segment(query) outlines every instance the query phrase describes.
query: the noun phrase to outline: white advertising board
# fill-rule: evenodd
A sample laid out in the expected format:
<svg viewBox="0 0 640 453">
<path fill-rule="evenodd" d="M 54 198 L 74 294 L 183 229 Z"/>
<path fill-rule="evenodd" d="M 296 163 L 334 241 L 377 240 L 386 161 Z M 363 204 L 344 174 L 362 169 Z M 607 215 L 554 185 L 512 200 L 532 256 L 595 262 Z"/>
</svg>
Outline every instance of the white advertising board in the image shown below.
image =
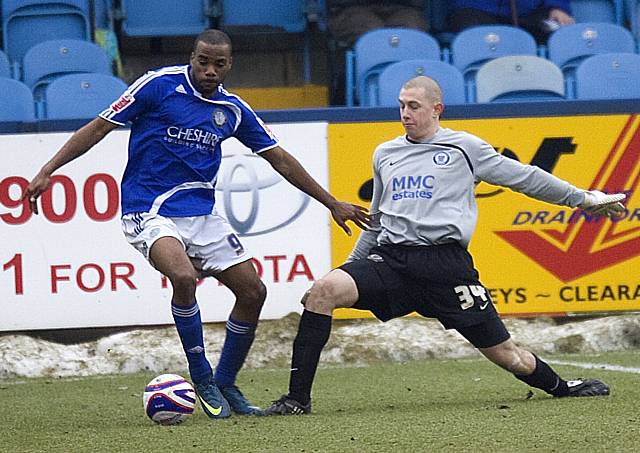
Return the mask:
<svg viewBox="0 0 640 453">
<path fill-rule="evenodd" d="M 124 170 L 129 131 L 117 129 L 85 155 L 63 167 L 53 175 L 51 190 L 39 199 L 40 215 L 31 215 L 20 197 L 32 177 L 69 137 L 71 133 L 0 135 L 2 158 L 0 172 L 0 331 L 113 326 L 173 324 L 170 309 L 171 285 L 126 242 L 120 227 L 119 182 Z M 322 205 L 303 194 L 280 177 L 265 160 L 252 154 L 234 138 L 223 144 L 223 160 L 216 195 L 218 209 L 230 222 L 254 257 L 254 262 L 268 289 L 268 295 L 261 318 L 279 318 L 293 311 L 301 311 L 300 298 L 313 282 L 330 269 L 330 214 Z M 323 187 L 328 187 L 327 123 L 297 123 L 272 127 L 283 147 L 291 152 Z M 214 279 L 208 278 L 201 282 L 196 294 L 205 322 L 226 320 L 233 303 L 233 294 Z"/>
</svg>

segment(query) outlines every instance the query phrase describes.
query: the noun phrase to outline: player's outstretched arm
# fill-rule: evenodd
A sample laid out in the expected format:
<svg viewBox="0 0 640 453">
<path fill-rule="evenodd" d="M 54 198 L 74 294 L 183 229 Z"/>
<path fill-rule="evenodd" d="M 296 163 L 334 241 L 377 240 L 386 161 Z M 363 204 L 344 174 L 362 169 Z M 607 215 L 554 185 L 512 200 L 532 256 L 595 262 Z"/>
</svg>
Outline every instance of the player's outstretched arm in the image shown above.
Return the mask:
<svg viewBox="0 0 640 453">
<path fill-rule="evenodd" d="M 50 182 L 50 178 L 53 172 L 67 163 L 77 158 L 85 153 L 101 140 L 112 130 L 119 126 L 115 124 L 98 117 L 76 131 L 54 156 L 41 168 L 37 175 L 33 178 L 23 195 L 22 200 L 29 198 L 29 205 L 32 212 L 38 215 L 37 199 L 42 193 L 48 189 Z"/>
<path fill-rule="evenodd" d="M 597 190 L 593 190 L 591 191 L 585 191 L 585 200 L 578 207 L 591 214 L 598 216 L 604 216 L 615 219 L 623 216 L 625 212 L 625 206 L 621 203 L 626 197 L 624 193 L 606 194 Z"/>
<path fill-rule="evenodd" d="M 351 220 L 361 229 L 366 230 L 370 221 L 368 213 L 365 207 L 337 200 L 331 194 L 321 187 L 293 156 L 278 146 L 260 154 L 263 158 L 269 162 L 274 169 L 293 185 L 310 196 L 317 200 L 328 208 L 337 224 L 350 236 L 352 231 L 346 223 L 347 220 Z"/>
</svg>

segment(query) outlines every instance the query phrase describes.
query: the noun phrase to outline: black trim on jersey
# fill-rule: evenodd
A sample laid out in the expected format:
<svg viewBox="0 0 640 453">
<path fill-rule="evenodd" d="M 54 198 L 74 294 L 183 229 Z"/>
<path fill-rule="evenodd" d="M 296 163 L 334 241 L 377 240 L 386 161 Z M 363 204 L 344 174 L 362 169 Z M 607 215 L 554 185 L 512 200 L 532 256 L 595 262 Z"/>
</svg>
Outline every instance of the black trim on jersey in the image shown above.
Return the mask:
<svg viewBox="0 0 640 453">
<path fill-rule="evenodd" d="M 460 147 L 456 145 L 444 143 L 431 142 L 429 143 L 424 143 L 413 140 L 407 135 L 404 135 L 407 141 L 413 144 L 421 144 L 436 145 L 455 149 L 461 152 L 466 160 L 472 174 L 475 175 L 473 166 L 466 152 Z"/>
</svg>

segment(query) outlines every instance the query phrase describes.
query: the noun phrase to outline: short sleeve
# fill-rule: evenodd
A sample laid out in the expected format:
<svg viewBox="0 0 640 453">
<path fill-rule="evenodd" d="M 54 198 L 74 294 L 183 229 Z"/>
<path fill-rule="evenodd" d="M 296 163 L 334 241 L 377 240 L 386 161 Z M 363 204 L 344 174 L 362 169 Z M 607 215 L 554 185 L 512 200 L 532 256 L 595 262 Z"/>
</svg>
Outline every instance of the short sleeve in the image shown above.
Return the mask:
<svg viewBox="0 0 640 453">
<path fill-rule="evenodd" d="M 121 96 L 116 100 L 106 109 L 99 114 L 100 117 L 115 124 L 122 125 L 133 121 L 139 116 L 153 107 L 158 96 L 159 81 L 155 72 L 149 72 L 140 78 L 127 88 Z"/>
<path fill-rule="evenodd" d="M 267 150 L 273 148 L 278 145 L 278 141 L 273 133 L 256 114 L 252 109 L 242 102 L 240 106 L 242 114 L 240 123 L 233 136 L 255 153 L 259 153 Z"/>
</svg>

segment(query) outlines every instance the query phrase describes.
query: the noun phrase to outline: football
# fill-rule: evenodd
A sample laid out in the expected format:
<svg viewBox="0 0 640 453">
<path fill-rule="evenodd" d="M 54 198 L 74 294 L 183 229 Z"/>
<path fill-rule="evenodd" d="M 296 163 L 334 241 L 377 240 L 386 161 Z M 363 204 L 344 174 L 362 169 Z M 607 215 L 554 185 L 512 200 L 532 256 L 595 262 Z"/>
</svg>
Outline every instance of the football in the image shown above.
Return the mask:
<svg viewBox="0 0 640 453">
<path fill-rule="evenodd" d="M 148 417 L 155 422 L 164 425 L 175 425 L 184 421 L 187 417 L 193 413 L 196 400 L 195 390 L 192 385 L 181 376 L 174 374 L 163 374 L 156 377 L 149 382 L 145 388 L 143 398 L 143 403 L 145 412 Z"/>
</svg>

